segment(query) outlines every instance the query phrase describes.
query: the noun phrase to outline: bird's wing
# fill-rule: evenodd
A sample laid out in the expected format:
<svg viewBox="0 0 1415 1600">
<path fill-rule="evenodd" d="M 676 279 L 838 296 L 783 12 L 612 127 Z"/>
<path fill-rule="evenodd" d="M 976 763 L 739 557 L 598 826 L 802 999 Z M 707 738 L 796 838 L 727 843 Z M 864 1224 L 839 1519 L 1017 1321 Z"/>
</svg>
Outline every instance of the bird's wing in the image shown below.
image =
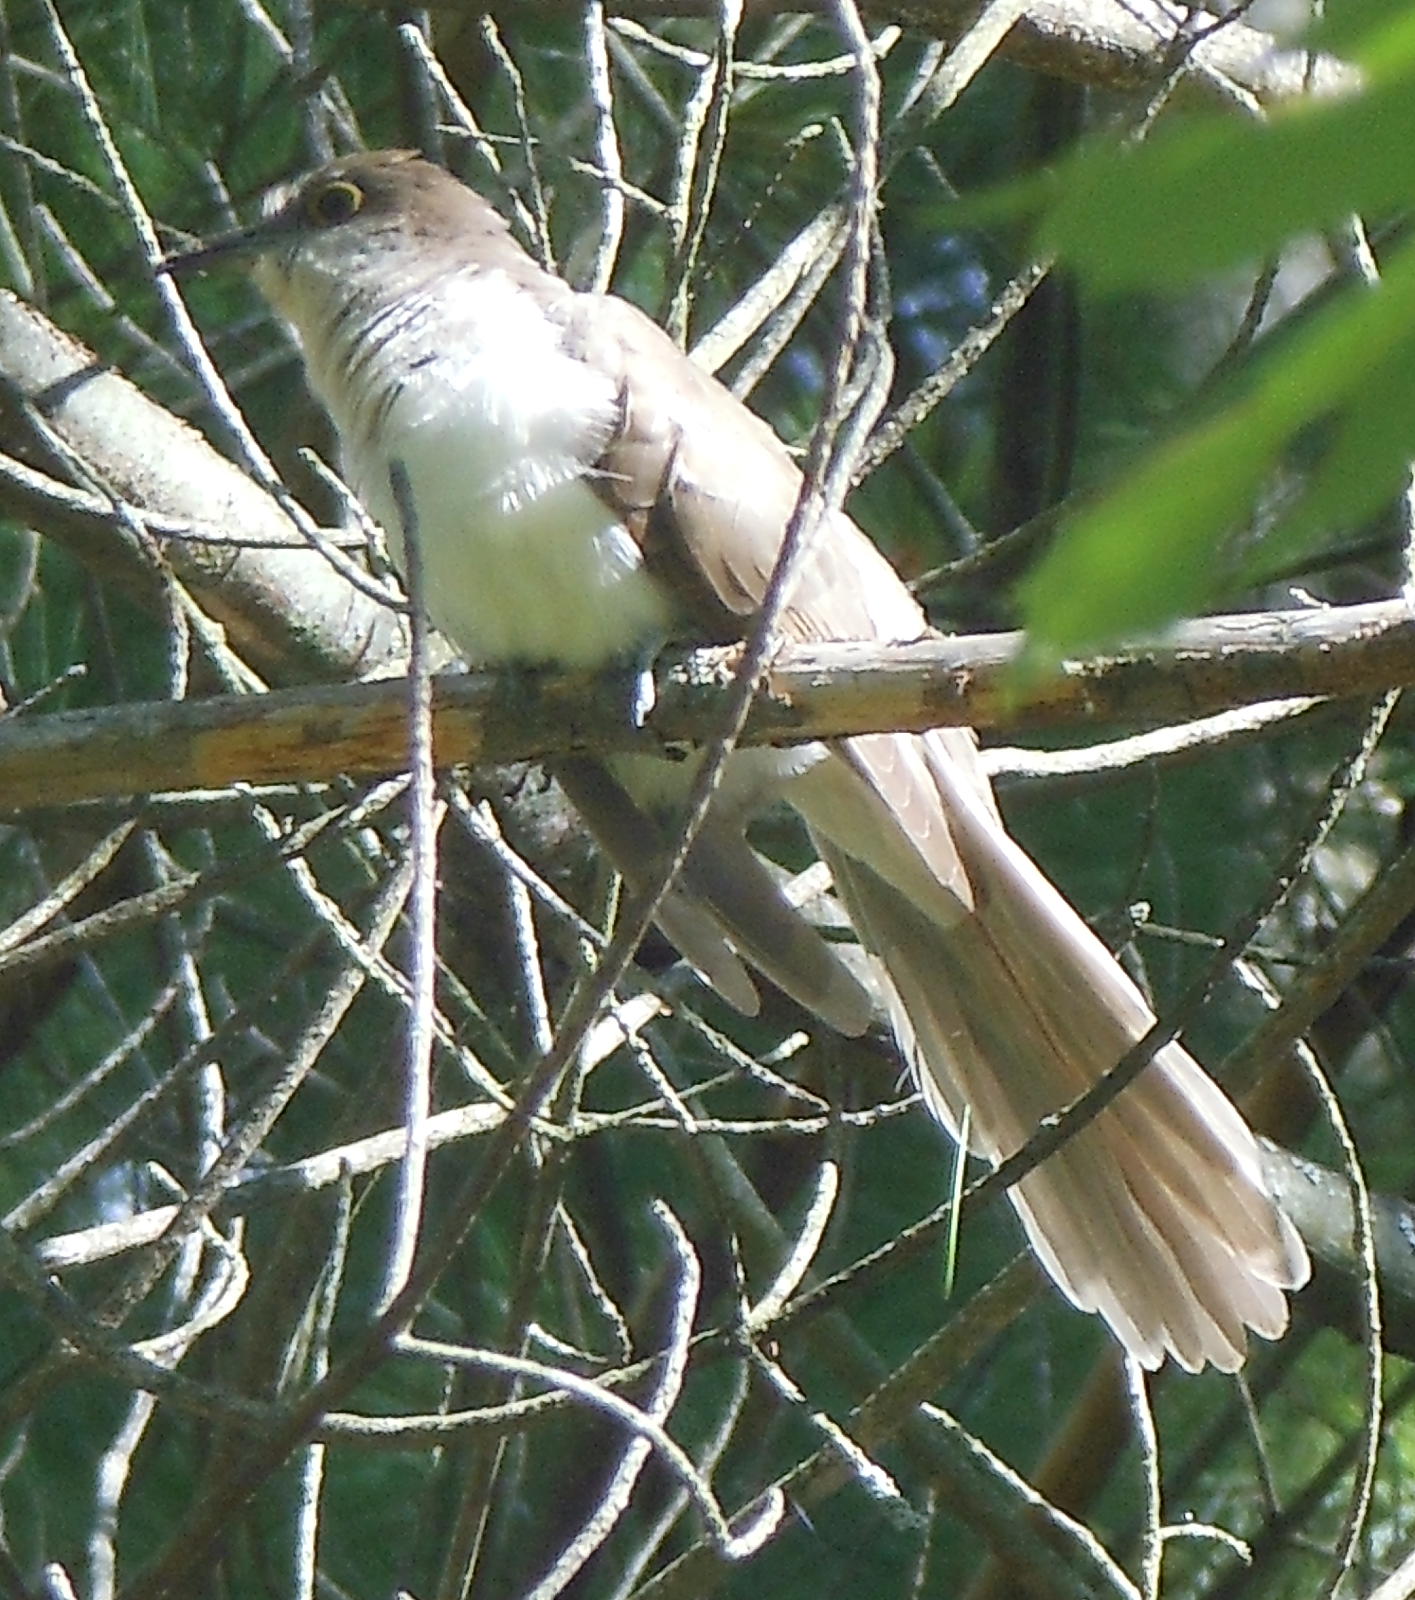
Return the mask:
<svg viewBox="0 0 1415 1600">
<path fill-rule="evenodd" d="M 711 637 L 737 638 L 761 602 L 801 489 L 802 474 L 772 429 L 683 353 L 649 317 L 618 297 L 575 295 L 563 305 L 568 350 L 616 379 L 620 422 L 595 466 L 596 489 L 622 516 L 653 570 L 681 596 L 681 609 Z M 778 623 L 782 636 L 792 641 L 858 640 L 907 641 L 929 632 L 924 614 L 888 561 L 846 515 L 831 511 L 817 525 Z M 924 746 L 916 739 L 887 734 L 840 741 L 833 747 L 860 782 L 860 803 L 900 873 L 917 879 L 920 893 L 934 899 L 939 889 L 966 908 L 972 893 L 949 831 Z M 957 768 L 954 780 L 971 785 L 979 803 L 991 810 L 993 803 L 970 730 L 947 730 L 934 741 Z"/>
</svg>

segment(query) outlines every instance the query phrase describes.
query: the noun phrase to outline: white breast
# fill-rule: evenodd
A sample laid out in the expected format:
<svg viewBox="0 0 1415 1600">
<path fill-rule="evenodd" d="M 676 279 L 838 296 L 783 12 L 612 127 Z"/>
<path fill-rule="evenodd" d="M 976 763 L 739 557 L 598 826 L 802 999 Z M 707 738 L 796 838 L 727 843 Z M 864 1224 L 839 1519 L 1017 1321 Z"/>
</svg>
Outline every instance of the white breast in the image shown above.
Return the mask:
<svg viewBox="0 0 1415 1600">
<path fill-rule="evenodd" d="M 348 362 L 302 329 L 312 378 L 339 427 L 351 485 L 388 534 L 396 558 L 402 565 L 403 523 L 390 486 L 390 464 L 401 461 L 411 487 L 429 611 L 434 622 L 475 662 L 551 661 L 594 667 L 666 636 L 670 604 L 645 570 L 636 542 L 587 485 L 586 474 L 613 428 L 618 400 L 610 378 L 563 354 L 556 330 L 533 300 L 501 273 L 485 272 L 442 281 L 436 298 L 406 303 L 381 326 L 374 355 L 360 366 L 357 388 L 347 385 Z"/>
</svg>

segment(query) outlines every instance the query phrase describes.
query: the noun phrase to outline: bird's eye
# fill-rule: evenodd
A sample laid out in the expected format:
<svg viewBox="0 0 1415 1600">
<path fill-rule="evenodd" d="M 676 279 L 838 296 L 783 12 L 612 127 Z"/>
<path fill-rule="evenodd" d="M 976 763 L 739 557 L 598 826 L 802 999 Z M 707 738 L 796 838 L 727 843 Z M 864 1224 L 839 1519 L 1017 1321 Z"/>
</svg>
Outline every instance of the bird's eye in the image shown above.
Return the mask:
<svg viewBox="0 0 1415 1600">
<path fill-rule="evenodd" d="M 365 196 L 361 188 L 353 182 L 341 179 L 329 182 L 307 196 L 305 204 L 307 215 L 315 226 L 323 228 L 333 227 L 351 220 L 363 207 Z"/>
</svg>

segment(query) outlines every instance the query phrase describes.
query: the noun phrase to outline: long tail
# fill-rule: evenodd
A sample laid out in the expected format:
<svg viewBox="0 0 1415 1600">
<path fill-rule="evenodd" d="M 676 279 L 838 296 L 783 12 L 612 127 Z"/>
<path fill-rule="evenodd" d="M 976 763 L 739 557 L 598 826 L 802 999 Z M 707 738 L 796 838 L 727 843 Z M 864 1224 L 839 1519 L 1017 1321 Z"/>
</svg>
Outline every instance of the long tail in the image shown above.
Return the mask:
<svg viewBox="0 0 1415 1600">
<path fill-rule="evenodd" d="M 986 788 L 959 758 L 956 738 L 852 741 L 832 778 L 834 796 L 803 807 L 858 931 L 882 960 L 894 990 L 894 1025 L 932 1110 L 957 1134 L 966 1104 L 973 1151 L 997 1163 L 1022 1147 L 1044 1117 L 1069 1104 L 1121 1058 L 1155 1020 L 1141 995 L 1105 947 L 1000 825 Z M 1301 1241 L 1269 1195 L 1255 1138 L 1232 1103 L 1186 1051 L 1172 1043 L 1101 1114 L 1011 1190 L 1031 1246 L 1073 1303 L 1102 1316 L 1129 1351 L 1151 1369 L 1169 1352 L 1186 1368 L 1236 1369 L 1246 1356 L 1246 1329 L 1274 1338 L 1288 1325 L 1286 1291 L 1305 1282 L 1310 1268 Z M 925 776 L 946 821 L 947 853 L 936 835 L 924 851 L 911 842 L 899 794 Z M 923 854 L 949 858 L 955 888 L 942 895 L 936 865 L 925 880 L 917 868 Z"/>
</svg>

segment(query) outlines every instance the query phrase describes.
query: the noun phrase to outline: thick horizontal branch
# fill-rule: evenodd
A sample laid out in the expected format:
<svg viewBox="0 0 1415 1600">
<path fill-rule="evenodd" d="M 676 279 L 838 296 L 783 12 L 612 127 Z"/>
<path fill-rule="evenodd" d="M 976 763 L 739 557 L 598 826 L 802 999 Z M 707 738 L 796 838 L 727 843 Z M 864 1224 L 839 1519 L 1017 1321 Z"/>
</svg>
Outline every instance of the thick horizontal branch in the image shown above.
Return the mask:
<svg viewBox="0 0 1415 1600">
<path fill-rule="evenodd" d="M 407 658 L 398 615 L 352 588 L 301 537 L 280 506 L 241 469 L 39 312 L 6 290 L 0 293 L 0 513 L 61 543 L 87 568 L 150 603 L 169 573 L 180 581 L 261 673 L 282 677 L 364 672 Z M 63 481 L 65 462 L 53 460 L 35 437 L 29 413 L 42 418 L 80 468 L 79 483 Z M 148 545 L 131 535 L 137 525 L 154 537 Z"/>
<path fill-rule="evenodd" d="M 782 651 L 747 728 L 748 742 L 780 743 L 893 729 L 919 731 L 942 724 L 993 727 L 1106 725 L 1153 726 L 1289 696 L 1350 697 L 1415 682 L 1415 619 L 1401 601 L 1338 608 L 1225 616 L 1184 624 L 1162 641 L 1063 666 L 1045 681 L 1020 691 L 1013 668 L 1022 643 L 1020 634 L 930 639 L 898 647 L 843 643 Z M 237 783 L 317 782 L 341 775 L 373 777 L 402 769 L 406 760 L 406 686 L 400 679 L 284 691 L 268 695 L 135 705 L 12 720 L 0 729 L 0 809 L 10 810 Z M 636 683 L 546 672 L 439 678 L 434 715 L 437 761 L 444 766 L 536 758 L 576 751 L 660 753 L 711 738 L 724 717 L 736 651 L 715 648 L 662 658 L 652 713 L 637 727 L 629 707 L 640 697 Z"/>
<path fill-rule="evenodd" d="M 1152 88 L 1166 74 L 1174 40 L 1195 35 L 1195 20 L 1206 25 L 1189 56 L 1188 89 L 1226 100 L 1237 90 L 1264 104 L 1353 88 L 1358 80 L 1354 69 L 1329 57 L 1283 47 L 1274 36 L 1236 20 L 1223 23 L 1164 0 L 1031 0 L 1003 43 L 1000 52 L 1030 69 L 1121 92 Z M 972 24 L 981 10 L 978 0 L 862 0 L 861 11 L 873 25 L 899 24 L 947 41 L 958 39 Z M 718 16 L 720 0 L 618 0 L 612 11 L 649 21 L 674 16 Z M 748 0 L 747 10 L 762 15 L 829 12 L 825 0 Z M 494 1 L 478 8 L 510 17 L 524 15 L 529 0 Z M 545 11 L 578 11 L 578 0 L 534 0 Z M 433 11 L 466 11 L 464 0 L 435 0 Z"/>
</svg>

